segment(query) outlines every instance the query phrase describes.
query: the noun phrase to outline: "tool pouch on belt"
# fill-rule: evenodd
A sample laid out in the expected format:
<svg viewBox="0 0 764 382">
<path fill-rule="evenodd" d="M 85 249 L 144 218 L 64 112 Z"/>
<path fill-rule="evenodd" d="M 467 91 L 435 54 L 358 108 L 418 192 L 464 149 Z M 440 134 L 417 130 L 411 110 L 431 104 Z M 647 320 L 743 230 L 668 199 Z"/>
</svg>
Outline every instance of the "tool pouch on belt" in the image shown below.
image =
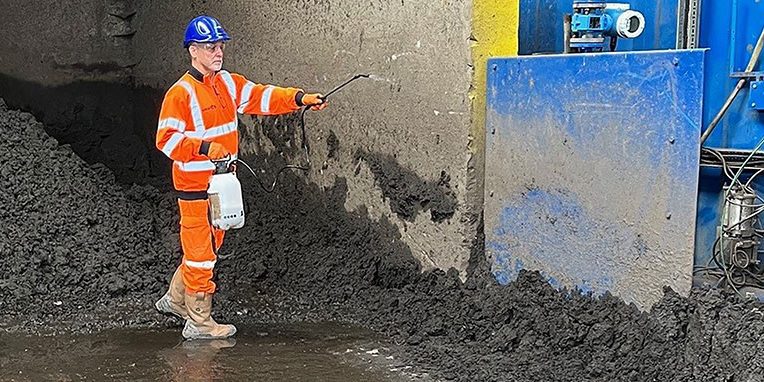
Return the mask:
<svg viewBox="0 0 764 382">
<path fill-rule="evenodd" d="M 208 191 L 208 196 L 210 207 L 210 216 L 212 225 L 219 229 L 224 230 L 241 228 L 244 224 L 245 220 L 241 187 L 240 183 L 234 171 L 234 164 L 228 160 L 213 162 L 216 166 L 215 174 L 212 175 Z"/>
</svg>

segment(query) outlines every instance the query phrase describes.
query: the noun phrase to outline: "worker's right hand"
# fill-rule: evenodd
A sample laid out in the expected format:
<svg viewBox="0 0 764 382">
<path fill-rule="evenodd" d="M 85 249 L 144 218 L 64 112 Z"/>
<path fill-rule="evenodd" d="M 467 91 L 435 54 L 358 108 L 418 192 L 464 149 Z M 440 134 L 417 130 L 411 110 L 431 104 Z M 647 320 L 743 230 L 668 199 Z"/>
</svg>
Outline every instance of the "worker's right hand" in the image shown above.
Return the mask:
<svg viewBox="0 0 764 382">
<path fill-rule="evenodd" d="M 219 160 L 225 158 L 230 155 L 230 152 L 221 144 L 214 142 L 210 142 L 208 150 L 206 156 L 212 160 Z"/>
<path fill-rule="evenodd" d="M 308 93 L 304 94 L 301 100 L 302 104 L 311 108 L 311 110 L 317 111 L 322 110 L 327 106 L 324 99 L 323 95 L 319 93 Z"/>
</svg>

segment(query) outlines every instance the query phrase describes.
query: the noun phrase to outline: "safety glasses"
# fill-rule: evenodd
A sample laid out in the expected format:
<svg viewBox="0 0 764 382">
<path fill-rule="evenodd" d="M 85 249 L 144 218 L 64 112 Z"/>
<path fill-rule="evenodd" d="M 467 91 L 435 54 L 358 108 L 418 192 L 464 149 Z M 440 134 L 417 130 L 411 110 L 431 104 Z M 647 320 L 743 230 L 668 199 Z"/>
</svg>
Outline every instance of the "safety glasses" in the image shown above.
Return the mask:
<svg viewBox="0 0 764 382">
<path fill-rule="evenodd" d="M 207 52 L 210 53 L 214 53 L 218 48 L 222 51 L 224 51 L 226 46 L 226 42 L 224 41 L 219 41 L 221 42 L 211 43 L 193 43 L 192 45 L 202 49 Z"/>
</svg>

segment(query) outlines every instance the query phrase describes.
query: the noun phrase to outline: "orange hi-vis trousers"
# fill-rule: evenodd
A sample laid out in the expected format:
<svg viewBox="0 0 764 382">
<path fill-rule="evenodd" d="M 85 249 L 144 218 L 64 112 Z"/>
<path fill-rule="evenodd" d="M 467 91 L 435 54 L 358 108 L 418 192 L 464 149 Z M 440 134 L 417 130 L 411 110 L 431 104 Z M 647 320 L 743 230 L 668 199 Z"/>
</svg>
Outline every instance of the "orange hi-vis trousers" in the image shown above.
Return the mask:
<svg viewBox="0 0 764 382">
<path fill-rule="evenodd" d="M 217 258 L 217 253 L 223 242 L 225 232 L 215 228 L 211 225 L 208 209 L 208 200 L 188 200 L 178 199 L 180 211 L 180 237 L 183 254 L 183 260 L 181 266 L 181 272 L 187 292 L 192 293 L 202 292 L 211 294 L 215 292 L 216 284 L 212 281 L 214 268 Z"/>
</svg>

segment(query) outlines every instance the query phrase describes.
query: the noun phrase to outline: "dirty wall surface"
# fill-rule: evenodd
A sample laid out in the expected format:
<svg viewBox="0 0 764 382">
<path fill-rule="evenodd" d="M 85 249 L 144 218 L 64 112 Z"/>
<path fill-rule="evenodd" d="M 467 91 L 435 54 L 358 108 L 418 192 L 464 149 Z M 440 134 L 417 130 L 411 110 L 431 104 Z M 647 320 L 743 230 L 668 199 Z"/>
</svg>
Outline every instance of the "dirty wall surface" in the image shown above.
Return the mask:
<svg viewBox="0 0 764 382">
<path fill-rule="evenodd" d="M 420 370 L 440 380 L 479 381 L 762 381 L 764 370 L 764 315 L 761 304 L 725 293 L 694 291 L 687 299 L 669 290 L 648 313 L 608 295 L 598 299 L 552 288 L 539 274 L 522 272 L 517 281 L 500 287 L 487 272 L 487 265 L 476 254 L 466 283 L 461 282 L 456 270 L 420 272 L 421 268 L 392 223 L 372 220 L 363 208 L 347 212 L 343 208 L 347 194 L 344 179 L 326 190 L 297 176 L 288 176 L 277 194 L 258 193 L 252 179 L 241 176 L 246 192 L 247 226 L 230 234 L 219 256 L 215 313 L 217 319 L 237 324 L 328 320 L 361 324 L 391 338 L 397 359 L 409 360 Z M 148 186 L 119 186 L 105 167 L 88 165 L 47 135 L 30 114 L 7 110 L 0 102 L 0 133 L 13 144 L 0 152 L 0 201 L 6 208 L 0 210 L 0 288 L 0 326 L 5 330 L 34 332 L 89 331 L 110 328 L 172 327 L 180 332 L 180 323 L 154 312 L 152 302 L 161 296 L 180 255 L 170 242 L 177 240 L 176 208 L 171 197 Z M 246 158 L 256 164 L 279 158 L 251 156 Z M 7 357 L 0 346 L 0 362 Z"/>
<path fill-rule="evenodd" d="M 105 163 L 121 181 L 158 184 L 162 182 L 157 179 L 166 171 L 156 168 L 160 158 L 148 144 L 152 139 L 146 127 L 153 116 L 155 106 L 146 105 L 148 99 L 160 97 L 161 93 L 146 88 L 136 89 L 132 84 L 132 70 L 135 64 L 131 41 L 136 33 L 131 24 L 136 14 L 126 1 L 116 0 L 56 1 L 38 1 L 2 0 L 0 4 L 3 10 L 0 31 L 5 36 L 0 43 L 0 95 L 9 105 L 33 112 L 38 119 L 46 124 L 47 130 L 63 143 L 70 144 L 75 152 L 90 163 Z M 147 111 L 150 117 L 144 117 Z"/>
<path fill-rule="evenodd" d="M 470 64 L 470 1 L 381 1 L 361 2 L 346 0 L 316 2 L 290 1 L 154 2 L 138 6 L 134 24 L 138 31 L 133 41 L 137 64 L 134 72 L 136 84 L 157 88 L 168 88 L 188 66 L 187 55 L 180 46 L 186 21 L 201 11 L 219 18 L 233 39 L 226 50 L 225 68 L 244 74 L 253 81 L 300 87 L 310 91 L 326 92 L 358 73 L 374 74 L 373 79 L 356 82 L 331 98 L 329 108 L 321 113 L 309 113 L 307 117 L 309 141 L 313 150 L 311 180 L 324 187 L 332 187 L 339 177 L 346 178 L 348 196 L 343 208 L 350 211 L 364 204 L 374 220 L 387 219 L 398 228 L 404 241 L 426 268 L 457 268 L 464 273 L 477 222 L 475 202 L 467 203 L 467 182 L 470 109 L 468 94 L 472 74 Z M 270 130 L 280 128 L 264 120 L 251 121 L 246 116 L 243 122 Z M 246 131 L 241 145 L 244 152 L 252 152 L 260 143 L 248 141 Z M 331 138 L 335 144 L 331 158 L 326 143 Z"/>
</svg>

